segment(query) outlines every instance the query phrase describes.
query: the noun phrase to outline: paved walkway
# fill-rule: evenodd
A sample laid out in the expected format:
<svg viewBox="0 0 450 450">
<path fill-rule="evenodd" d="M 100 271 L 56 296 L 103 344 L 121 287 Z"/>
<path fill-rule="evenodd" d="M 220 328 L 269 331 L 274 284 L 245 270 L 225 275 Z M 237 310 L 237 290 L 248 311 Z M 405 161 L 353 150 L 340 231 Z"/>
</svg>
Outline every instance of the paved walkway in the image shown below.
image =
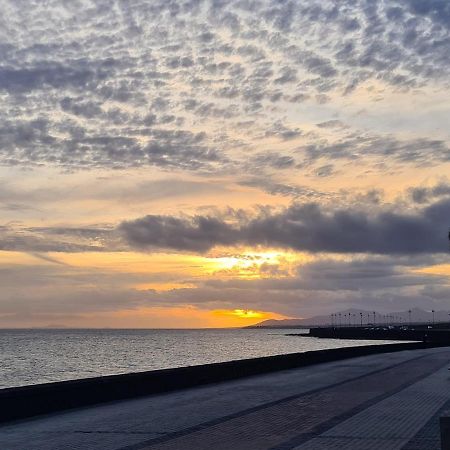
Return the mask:
<svg viewBox="0 0 450 450">
<path fill-rule="evenodd" d="M 438 420 L 441 412 L 450 408 L 450 347 L 369 356 L 275 373 L 173 393 L 107 404 L 0 426 L 0 448 L 4 450 L 62 450 L 66 449 L 109 450 L 189 450 L 272 449 L 319 450 L 323 449 L 436 450 L 440 449 Z"/>
</svg>

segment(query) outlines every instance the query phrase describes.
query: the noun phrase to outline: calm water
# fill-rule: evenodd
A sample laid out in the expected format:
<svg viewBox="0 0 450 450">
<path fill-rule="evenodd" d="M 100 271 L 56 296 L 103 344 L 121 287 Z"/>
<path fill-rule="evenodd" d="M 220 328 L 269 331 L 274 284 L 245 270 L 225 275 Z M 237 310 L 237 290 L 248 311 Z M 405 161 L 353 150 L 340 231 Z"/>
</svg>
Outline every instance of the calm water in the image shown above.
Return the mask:
<svg viewBox="0 0 450 450">
<path fill-rule="evenodd" d="M 211 329 L 207 330 L 0 330 L 0 388 L 106 375 L 192 365 L 256 357 L 349 346 L 374 344 L 374 341 L 334 340 L 286 336 L 290 332 L 298 333 L 305 331 L 295 330 L 286 330 Z"/>
</svg>

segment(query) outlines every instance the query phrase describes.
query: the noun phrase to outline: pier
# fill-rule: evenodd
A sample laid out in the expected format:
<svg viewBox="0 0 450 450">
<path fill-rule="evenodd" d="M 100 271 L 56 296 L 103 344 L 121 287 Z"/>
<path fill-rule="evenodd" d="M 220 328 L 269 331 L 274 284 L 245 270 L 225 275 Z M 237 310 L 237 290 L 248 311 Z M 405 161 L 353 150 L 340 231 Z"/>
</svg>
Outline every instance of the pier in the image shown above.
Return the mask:
<svg viewBox="0 0 450 450">
<path fill-rule="evenodd" d="M 304 333 L 300 336 L 306 336 L 333 339 L 352 339 L 375 340 L 415 341 L 417 341 L 450 345 L 450 323 L 432 325 L 421 323 L 416 324 L 406 325 L 401 324 L 394 325 L 346 326 L 328 326 L 314 327 L 310 328 L 309 333 Z"/>
</svg>

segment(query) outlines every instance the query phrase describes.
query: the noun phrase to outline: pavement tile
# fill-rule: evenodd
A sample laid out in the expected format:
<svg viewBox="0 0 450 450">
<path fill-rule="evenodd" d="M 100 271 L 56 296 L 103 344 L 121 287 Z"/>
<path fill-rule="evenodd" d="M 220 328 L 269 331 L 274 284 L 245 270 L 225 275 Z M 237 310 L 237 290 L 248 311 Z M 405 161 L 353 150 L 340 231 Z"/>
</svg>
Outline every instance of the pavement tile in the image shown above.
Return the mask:
<svg viewBox="0 0 450 450">
<path fill-rule="evenodd" d="M 138 447 L 144 450 L 203 449 L 227 450 L 232 449 L 271 449 L 282 450 L 298 447 L 303 441 L 307 442 L 324 427 L 331 428 L 334 422 L 341 422 L 346 415 L 351 416 L 375 403 L 393 395 L 441 368 L 449 359 L 449 354 L 434 354 L 414 360 L 328 388 L 291 399 L 207 426 L 182 435 L 164 436 Z M 381 416 L 379 426 L 384 429 L 395 430 L 391 421 Z M 364 428 L 369 431 L 371 423 L 366 423 Z M 399 441 L 394 434 L 390 439 Z M 369 443 L 375 448 L 379 444 Z M 350 445 L 346 436 L 346 445 Z M 422 401 L 418 395 L 418 403 Z"/>
</svg>

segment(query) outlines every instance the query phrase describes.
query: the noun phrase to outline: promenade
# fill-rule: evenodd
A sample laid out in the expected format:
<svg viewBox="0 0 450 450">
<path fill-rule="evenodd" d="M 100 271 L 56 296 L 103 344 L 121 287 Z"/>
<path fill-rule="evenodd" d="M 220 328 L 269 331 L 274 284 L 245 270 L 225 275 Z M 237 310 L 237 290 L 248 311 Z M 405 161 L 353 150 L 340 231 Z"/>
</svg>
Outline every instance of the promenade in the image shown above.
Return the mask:
<svg viewBox="0 0 450 450">
<path fill-rule="evenodd" d="M 143 450 L 172 449 L 189 450 L 274 449 L 319 450 L 323 449 L 408 450 L 440 450 L 438 418 L 443 411 L 450 408 L 450 348 L 412 350 L 361 357 L 284 371 L 175 392 L 74 410 L 6 424 L 0 426 L 0 449 L 5 450 L 107 450 Z"/>
</svg>

